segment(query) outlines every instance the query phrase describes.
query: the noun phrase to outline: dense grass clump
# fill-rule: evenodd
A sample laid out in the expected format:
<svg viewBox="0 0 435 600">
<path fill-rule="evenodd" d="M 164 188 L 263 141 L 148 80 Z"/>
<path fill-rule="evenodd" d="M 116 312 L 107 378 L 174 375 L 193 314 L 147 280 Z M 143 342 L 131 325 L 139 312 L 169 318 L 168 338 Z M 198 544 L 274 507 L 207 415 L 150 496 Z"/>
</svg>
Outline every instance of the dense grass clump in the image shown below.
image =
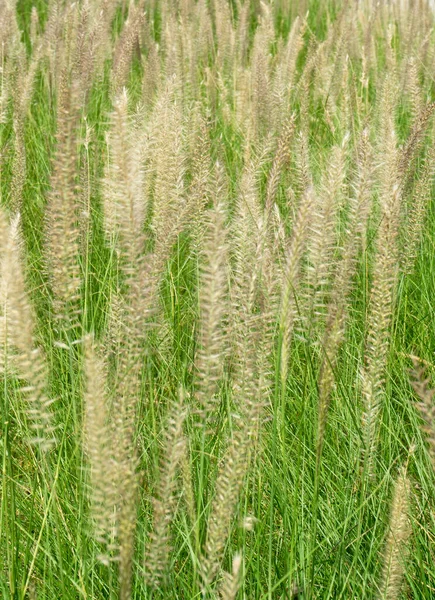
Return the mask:
<svg viewBox="0 0 435 600">
<path fill-rule="evenodd" d="M 435 597 L 435 420 L 434 387 L 435 317 L 434 207 L 435 17 L 427 1 L 251 0 L 8 0 L 0 5 L 0 319 L 1 361 L 0 596 L 6 600 L 105 599 L 395 599 Z"/>
</svg>

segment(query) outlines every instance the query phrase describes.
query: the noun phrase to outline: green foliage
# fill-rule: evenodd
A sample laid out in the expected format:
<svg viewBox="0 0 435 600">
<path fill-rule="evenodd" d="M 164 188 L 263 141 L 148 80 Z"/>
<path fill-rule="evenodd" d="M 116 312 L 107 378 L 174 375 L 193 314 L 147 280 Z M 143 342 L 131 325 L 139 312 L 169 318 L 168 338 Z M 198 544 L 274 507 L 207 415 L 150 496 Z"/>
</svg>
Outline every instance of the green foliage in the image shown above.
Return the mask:
<svg viewBox="0 0 435 600">
<path fill-rule="evenodd" d="M 12 204 L 18 88 L 23 82 L 5 68 L 26 48 L 19 66 L 28 72 L 34 55 L 30 35 L 32 6 L 38 10 L 40 41 L 58 3 L 60 30 L 44 49 L 34 76 L 29 107 L 23 114 L 26 163 L 20 207 L 20 249 L 26 288 L 15 302 L 28 297 L 35 313 L 34 346 L 43 350 L 57 441 L 48 452 L 28 442 L 33 416 L 21 389 L 32 384 L 17 366 L 17 347 L 9 340 L 6 292 L 1 290 L 0 355 L 0 596 L 6 600 L 36 599 L 195 598 L 315 599 L 380 598 L 391 502 L 398 469 L 405 467 L 412 489 L 407 560 L 397 598 L 430 598 L 434 587 L 435 477 L 409 381 L 410 353 L 432 364 L 435 350 L 435 212 L 431 187 L 414 241 L 405 226 L 398 250 L 401 262 L 412 245 L 418 252 L 410 272 L 379 267 L 389 190 L 403 185 L 404 172 L 386 173 L 389 159 L 395 166 L 421 114 L 413 109 L 435 97 L 428 65 L 435 47 L 431 13 L 416 14 L 410 1 L 405 14 L 367 2 L 360 16 L 347 1 L 273 2 L 212 2 L 106 2 L 113 10 L 92 63 L 79 68 L 65 50 L 68 29 L 61 2 L 18 0 L 15 9 L 21 40 L 5 34 L 3 79 L 11 84 L 7 109 L 0 125 L 1 159 L 1 203 L 7 220 L 0 227 L 0 258 L 4 257 L 9 223 L 16 211 Z M 54 56 L 81 87 L 76 105 L 78 124 L 70 136 L 78 154 L 69 191 L 78 208 L 70 225 L 81 239 L 79 262 L 81 282 L 77 298 L 60 311 L 47 256 L 48 215 L 63 89 Z M 86 370 L 83 342 L 91 334 L 108 373 L 100 397 L 107 395 L 116 488 L 112 509 L 119 520 L 112 548 L 94 537 L 92 489 L 107 490 L 113 482 L 99 480 L 89 463 L 84 427 Z M 205 311 L 201 304 L 205 255 L 209 274 L 222 267 L 204 247 L 210 209 L 223 204 L 222 245 L 229 244 L 228 263 L 219 275 L 226 283 L 219 379 L 208 409 L 212 418 L 204 419 L 198 406 L 200 332 Z M 368 466 L 361 376 L 369 357 L 368 335 L 377 336 L 373 286 L 384 277 L 393 291 L 385 327 L 386 360 L 381 365 L 382 402 L 376 420 L 372 474 Z M 132 5 L 144 8 L 145 22 L 121 58 L 127 65 L 125 138 L 116 133 L 114 122 L 122 97 L 112 89 L 113 48 L 124 32 Z M 368 216 L 358 214 L 363 232 L 349 222 L 361 164 L 358 145 L 365 127 L 373 153 Z M 414 191 L 432 147 L 433 127 L 429 119 L 406 165 L 410 171 L 401 200 L 400 227 L 415 199 Z M 316 196 L 292 282 L 283 279 L 295 222 L 308 189 Z M 121 190 L 143 203 L 141 217 L 114 214 L 118 232 L 110 237 L 107 212 L 116 176 Z M 289 58 L 280 52 L 297 17 L 304 26 L 289 86 L 280 89 L 275 73 Z M 270 216 L 267 212 L 267 193 L 282 126 L 294 112 L 295 132 L 286 149 L 289 157 L 277 166 L 277 185 Z M 343 147 L 345 173 L 334 194 L 331 238 L 319 241 L 328 216 L 321 214 L 334 183 L 331 157 Z M 204 572 L 219 493 L 225 497 L 216 572 L 208 581 Z M 278 317 L 283 285 L 291 284 L 294 321 L 284 342 Z M 220 595 L 222 574 L 231 574 L 234 554 L 243 555 L 238 595 Z M 394 65 L 393 114 L 387 114 L 381 99 L 390 59 Z M 406 78 L 406 62 L 414 52 L 420 60 L 417 100 Z M 347 293 L 332 295 L 346 252 L 351 252 Z M 101 33 L 95 25 L 106 3 L 93 0 L 86 40 Z M 273 40 L 256 48 L 266 10 L 270 8 Z M 165 542 L 161 571 L 150 572 L 152 550 Z M 381 129 L 390 118 L 397 138 L 393 149 L 387 148 Z M 333 382 L 322 407 L 322 374 L 329 365 Z M 203 131 L 208 149 L 205 164 L 195 150 Z M 372 31 L 371 64 L 364 65 L 367 53 L 363 43 Z M 328 319 L 335 302 L 340 321 L 336 332 Z M 415 41 L 404 24 L 421 18 Z M 287 378 L 281 380 L 283 355 L 289 356 Z M 155 65 L 152 61 L 152 43 L 160 44 Z M 131 166 L 144 178 L 136 188 Z M 317 282 L 312 274 L 315 265 L 325 277 Z M 386 47 L 390 22 L 394 31 L 390 48 Z M 226 6 L 231 19 L 217 23 Z M 248 5 L 244 32 L 237 29 Z M 197 124 L 198 113 L 204 116 L 204 132 Z M 154 531 L 163 531 L 167 539 L 155 540 Z M 168 123 L 168 138 L 156 125 Z M 205 181 L 194 179 L 203 166 Z M 306 139 L 308 165 L 301 152 Z M 327 336 L 337 332 L 335 347 Z M 127 526 L 122 525 L 124 503 Z"/>
</svg>

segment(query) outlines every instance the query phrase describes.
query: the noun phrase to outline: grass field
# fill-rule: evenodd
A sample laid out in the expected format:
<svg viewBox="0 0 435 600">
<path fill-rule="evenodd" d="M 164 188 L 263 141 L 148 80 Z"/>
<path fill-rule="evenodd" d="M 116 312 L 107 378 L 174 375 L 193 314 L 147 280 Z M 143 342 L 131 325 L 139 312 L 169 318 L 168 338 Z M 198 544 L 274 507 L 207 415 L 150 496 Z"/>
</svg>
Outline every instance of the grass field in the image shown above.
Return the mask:
<svg viewBox="0 0 435 600">
<path fill-rule="evenodd" d="M 435 599 L 435 405 L 433 401 L 435 336 L 435 16 L 425 0 L 79 0 L 4 0 L 0 4 L 0 378 L 0 598 L 7 600 L 138 599 L 381 600 Z"/>
</svg>

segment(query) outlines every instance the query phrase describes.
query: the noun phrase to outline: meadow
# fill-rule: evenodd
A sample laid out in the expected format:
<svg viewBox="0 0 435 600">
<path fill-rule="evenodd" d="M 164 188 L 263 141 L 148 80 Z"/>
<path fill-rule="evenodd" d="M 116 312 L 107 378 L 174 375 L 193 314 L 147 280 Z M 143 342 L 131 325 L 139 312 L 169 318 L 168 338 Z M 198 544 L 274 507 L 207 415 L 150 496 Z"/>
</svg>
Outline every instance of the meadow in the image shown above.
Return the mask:
<svg viewBox="0 0 435 600">
<path fill-rule="evenodd" d="M 426 0 L 3 0 L 0 6 L 0 597 L 5 600 L 212 600 L 421 600 L 435 598 L 435 204 L 435 14 Z"/>
</svg>

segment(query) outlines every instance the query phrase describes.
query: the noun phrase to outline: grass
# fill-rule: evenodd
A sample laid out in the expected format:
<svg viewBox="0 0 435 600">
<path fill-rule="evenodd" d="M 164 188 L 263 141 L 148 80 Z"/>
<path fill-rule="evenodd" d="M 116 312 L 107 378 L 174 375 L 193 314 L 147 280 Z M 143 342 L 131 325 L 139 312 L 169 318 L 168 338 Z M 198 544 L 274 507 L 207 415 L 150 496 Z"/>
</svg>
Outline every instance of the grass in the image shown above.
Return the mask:
<svg viewBox="0 0 435 600">
<path fill-rule="evenodd" d="M 0 598 L 10 599 L 270 599 L 431 598 L 435 596 L 433 431 L 427 437 L 410 380 L 411 353 L 426 362 L 430 386 L 435 348 L 435 274 L 432 140 L 434 17 L 425 4 L 381 5 L 338 2 L 160 2 L 79 2 L 75 4 L 22 0 L 0 8 L 2 47 L 1 178 L 0 256 L 1 260 Z M 56 440 L 49 448 L 48 422 L 54 424 Z M 421 179 L 422 212 L 416 210 Z M 46 412 L 41 389 L 52 402 Z M 12 233 L 19 212 L 18 233 Z"/>
</svg>

